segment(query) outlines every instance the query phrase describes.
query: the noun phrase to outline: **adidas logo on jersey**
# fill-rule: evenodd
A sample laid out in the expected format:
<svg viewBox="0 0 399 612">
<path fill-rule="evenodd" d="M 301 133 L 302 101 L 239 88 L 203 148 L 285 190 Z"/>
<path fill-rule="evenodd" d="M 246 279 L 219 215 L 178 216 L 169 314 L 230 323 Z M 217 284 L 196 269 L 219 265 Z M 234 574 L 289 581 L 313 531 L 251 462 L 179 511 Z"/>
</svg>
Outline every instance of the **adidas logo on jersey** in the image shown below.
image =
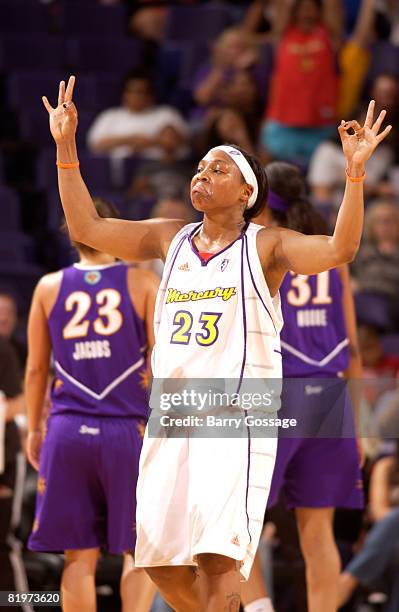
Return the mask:
<svg viewBox="0 0 399 612">
<path fill-rule="evenodd" d="M 188 262 L 185 262 L 185 263 L 179 266 L 178 269 L 184 271 L 190 271 L 190 268 Z"/>
<path fill-rule="evenodd" d="M 235 535 L 231 540 L 231 542 L 235 545 L 240 546 L 239 540 L 237 535 Z"/>
</svg>

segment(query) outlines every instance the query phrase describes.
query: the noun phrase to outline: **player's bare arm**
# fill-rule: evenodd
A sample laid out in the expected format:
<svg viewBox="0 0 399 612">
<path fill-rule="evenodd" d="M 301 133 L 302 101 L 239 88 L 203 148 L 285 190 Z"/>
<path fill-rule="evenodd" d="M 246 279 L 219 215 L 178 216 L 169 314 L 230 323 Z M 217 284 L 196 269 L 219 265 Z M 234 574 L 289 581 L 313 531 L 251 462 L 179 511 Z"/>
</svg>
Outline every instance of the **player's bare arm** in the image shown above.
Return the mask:
<svg viewBox="0 0 399 612">
<path fill-rule="evenodd" d="M 35 290 L 30 310 L 28 324 L 28 340 L 29 350 L 25 378 L 25 396 L 28 418 L 28 429 L 27 452 L 28 458 L 33 467 L 38 469 L 42 436 L 41 430 L 42 418 L 42 412 L 44 404 L 48 380 L 51 349 L 51 343 L 48 328 L 47 319 L 58 293 L 61 277 L 59 272 L 44 276 L 39 282 Z"/>
<path fill-rule="evenodd" d="M 75 78 L 71 75 L 66 90 L 64 81 L 60 82 L 57 106 L 53 108 L 46 97 L 43 97 L 43 103 L 49 114 L 50 130 L 57 146 L 57 156 L 58 170 L 58 181 L 61 200 L 72 239 L 119 258 L 132 261 L 142 261 L 155 258 L 165 258 L 171 240 L 183 225 L 184 221 L 156 219 L 145 221 L 129 221 L 117 219 L 105 219 L 98 216 L 92 203 L 92 199 L 79 170 L 77 149 L 75 136 L 78 123 L 77 110 L 72 100 Z"/>
<path fill-rule="evenodd" d="M 289 229 L 273 228 L 262 230 L 259 237 L 258 246 L 261 261 L 269 262 L 265 274 L 272 277 L 272 284 L 278 284 L 278 277 L 282 279 L 285 273 L 289 270 L 299 274 L 314 274 L 340 266 L 353 260 L 359 247 L 362 232 L 364 208 L 363 189 L 363 180 L 365 176 L 365 163 L 370 157 L 375 149 L 391 131 L 390 125 L 380 132 L 381 126 L 386 114 L 384 109 L 373 123 L 375 102 L 372 100 L 369 104 L 367 115 L 363 127 L 356 121 L 342 121 L 338 129 L 347 163 L 347 178 L 344 196 L 339 210 L 333 236 L 307 236 Z M 354 134 L 347 133 L 353 128 Z"/>
<path fill-rule="evenodd" d="M 148 342 L 148 354 L 150 355 L 155 343 L 154 330 L 154 315 L 155 303 L 159 285 L 159 278 L 155 273 L 150 270 L 144 270 L 136 268 L 130 268 L 128 275 L 128 280 L 129 294 L 138 314 L 142 318 L 145 323 Z"/>
</svg>

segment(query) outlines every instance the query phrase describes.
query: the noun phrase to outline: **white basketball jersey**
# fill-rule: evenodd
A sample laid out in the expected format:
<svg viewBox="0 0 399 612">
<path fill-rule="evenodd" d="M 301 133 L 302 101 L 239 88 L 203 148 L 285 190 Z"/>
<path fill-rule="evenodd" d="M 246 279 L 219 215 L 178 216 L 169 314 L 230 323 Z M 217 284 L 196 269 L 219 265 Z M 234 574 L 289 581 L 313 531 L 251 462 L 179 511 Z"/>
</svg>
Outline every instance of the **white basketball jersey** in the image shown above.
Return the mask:
<svg viewBox="0 0 399 612">
<path fill-rule="evenodd" d="M 155 333 L 156 343 L 152 358 L 154 378 L 233 378 L 241 380 L 245 378 L 281 378 L 281 354 L 279 333 L 283 324 L 279 293 L 272 299 L 264 277 L 256 246 L 256 236 L 261 227 L 250 222 L 236 240 L 206 261 L 201 258 L 192 240 L 200 230 L 202 224 L 188 224 L 179 231 L 170 245 L 158 294 L 155 312 Z"/>
</svg>

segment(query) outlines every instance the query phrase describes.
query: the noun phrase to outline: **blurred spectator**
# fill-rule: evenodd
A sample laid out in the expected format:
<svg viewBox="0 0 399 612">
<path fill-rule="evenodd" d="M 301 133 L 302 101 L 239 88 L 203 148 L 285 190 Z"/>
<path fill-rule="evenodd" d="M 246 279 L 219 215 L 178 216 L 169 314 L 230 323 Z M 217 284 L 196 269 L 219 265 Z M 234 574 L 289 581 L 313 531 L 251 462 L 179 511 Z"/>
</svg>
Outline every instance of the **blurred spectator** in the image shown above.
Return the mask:
<svg viewBox="0 0 399 612">
<path fill-rule="evenodd" d="M 345 118 L 349 118 L 357 108 L 366 77 L 371 58 L 371 44 L 375 38 L 375 0 L 360 0 L 355 24 L 350 36 L 345 40 L 339 53 L 339 61 L 340 75 L 338 105 L 337 111 L 338 119 Z M 345 5 L 345 16 L 348 21 L 348 13 L 354 13 L 353 1 L 349 2 L 346 0 Z"/>
<path fill-rule="evenodd" d="M 145 199 L 153 203 L 160 198 L 181 198 L 185 199 L 189 193 L 189 186 L 192 173 L 191 164 L 182 161 L 172 162 L 153 161 L 149 160 L 140 163 L 135 172 L 133 180 L 128 192 L 128 197 L 141 200 Z"/>
<path fill-rule="evenodd" d="M 307 177 L 311 190 L 311 196 L 316 206 L 331 206 L 337 209 L 341 203 L 345 182 L 345 170 L 346 164 L 339 138 L 339 137 L 321 142 L 311 157 Z M 393 162 L 394 153 L 389 143 L 384 142 L 367 164 L 367 180 L 365 184 L 365 194 L 369 197 L 383 194 L 390 190 L 386 183 L 387 170 Z"/>
<path fill-rule="evenodd" d="M 151 211 L 151 218 L 178 219 L 184 220 L 187 224 L 195 221 L 194 209 L 184 201 L 176 198 L 166 198 L 158 201 Z"/>
<path fill-rule="evenodd" d="M 251 33 L 239 27 L 233 27 L 226 30 L 219 36 L 214 45 L 211 58 L 202 65 L 194 76 L 193 87 L 193 96 L 196 103 L 202 109 L 202 113 L 197 113 L 197 116 L 203 116 L 205 110 L 214 107 L 223 107 L 230 102 L 226 87 L 232 88 L 231 84 L 237 72 L 247 71 L 256 86 L 262 84 L 262 67 L 259 62 L 259 55 L 255 40 Z M 241 108 L 240 96 L 235 96 L 235 107 Z M 255 86 L 251 85 L 251 90 Z"/>
<path fill-rule="evenodd" d="M 14 532 L 19 523 L 25 468 L 24 458 L 21 451 L 20 435 L 14 417 L 23 410 L 22 379 L 16 353 L 10 343 L 1 337 L 0 344 L 0 487 L 0 591 L 13 590 L 25 591 L 29 589 L 21 556 L 21 544 L 15 537 Z"/>
<path fill-rule="evenodd" d="M 123 85 L 121 106 L 103 111 L 95 120 L 88 133 L 88 145 L 93 153 L 108 153 L 112 156 L 121 157 L 136 155 L 146 159 L 170 161 L 181 158 L 187 155 L 187 143 L 188 131 L 186 123 L 176 110 L 167 106 L 155 106 L 153 88 L 150 75 L 141 69 L 131 73 L 126 77 Z"/>
<path fill-rule="evenodd" d="M 368 207 L 366 211 L 363 240 L 352 267 L 356 290 L 382 294 L 392 301 L 393 308 L 396 308 L 399 297 L 399 208 L 389 199 L 377 201 Z"/>
<path fill-rule="evenodd" d="M 382 28 L 387 34 L 386 38 L 388 38 L 390 42 L 396 45 L 399 45 L 399 5 L 397 0 L 376 0 L 376 5 L 380 16 L 384 19 L 384 23 Z"/>
<path fill-rule="evenodd" d="M 395 379 L 399 374 L 399 356 L 385 353 L 381 339 L 377 329 L 369 325 L 360 324 L 358 328 L 359 342 L 363 367 L 364 373 L 364 378 L 372 377 L 375 378 L 388 378 Z"/>
<path fill-rule="evenodd" d="M 193 112 L 194 125 L 197 133 L 197 153 L 202 156 L 212 147 L 223 142 L 233 141 L 251 153 L 256 153 L 260 123 L 262 104 L 261 92 L 264 88 L 263 68 L 260 61 L 254 37 L 237 26 L 223 32 L 215 43 L 211 60 L 203 65 L 195 75 L 193 92 L 194 98 L 200 108 Z M 201 121 L 198 128 L 195 124 L 195 118 Z"/>
<path fill-rule="evenodd" d="M 386 73 L 381 73 L 374 80 L 371 87 L 371 98 L 375 99 L 376 105 L 375 112 L 376 116 L 381 110 L 385 109 L 390 120 L 394 124 L 396 123 L 399 117 L 399 81 L 396 75 Z"/>
<path fill-rule="evenodd" d="M 359 553 L 351 560 L 340 577 L 340 588 L 339 605 L 341 606 L 348 601 L 352 594 L 359 584 L 374 586 L 383 576 L 385 580 L 385 590 L 388 596 L 387 606 L 383 608 L 387 612 L 397 612 L 399 608 L 399 450 L 399 441 L 396 439 L 396 456 L 385 457 L 377 461 L 371 474 L 370 487 L 370 514 L 375 522 Z"/>
<path fill-rule="evenodd" d="M 396 385 L 396 379 L 399 374 L 399 357 L 396 355 L 386 354 L 378 330 L 374 327 L 370 325 L 360 324 L 358 330 L 359 345 L 363 367 L 363 394 L 370 407 L 374 409 L 380 396 L 391 389 Z"/>
<path fill-rule="evenodd" d="M 395 126 L 398 122 L 399 116 L 399 82 L 397 78 L 388 74 L 381 74 L 374 81 L 371 88 L 370 95 L 376 102 L 375 117 L 385 108 L 389 122 L 394 125 L 392 133 L 376 152 L 375 156 L 370 160 L 367 166 L 367 180 L 365 184 L 365 192 L 368 197 L 382 196 L 392 194 L 394 190 L 394 185 L 387 182 L 389 175 L 389 169 L 395 158 L 395 145 L 397 138 Z M 343 156 L 341 144 L 338 135 L 333 139 L 323 142 L 317 147 L 310 161 L 308 176 L 312 197 L 316 204 L 331 205 L 336 207 L 340 204 L 345 181 L 345 160 Z M 359 114 L 358 121 L 363 122 L 365 111 Z"/>
<path fill-rule="evenodd" d="M 16 351 L 19 361 L 20 367 L 24 368 L 27 354 L 26 343 L 21 340 L 18 333 L 18 309 L 15 299 L 11 293 L 0 290 L 0 336 L 10 341 Z"/>
<path fill-rule="evenodd" d="M 256 139 L 256 132 L 249 127 L 243 115 L 235 110 L 230 108 L 216 110 L 208 116 L 204 122 L 204 129 L 198 134 L 197 143 L 198 155 L 202 158 L 210 149 L 223 143 L 229 142 L 233 136 L 234 143 L 251 153 L 255 155 Z"/>
<path fill-rule="evenodd" d="M 336 129 L 336 111 L 338 96 L 338 78 L 336 62 L 336 52 L 339 46 L 342 24 L 342 14 L 339 4 L 333 0 L 325 0 L 321 3 L 317 0 L 296 0 L 293 4 L 285 0 L 277 13 L 273 27 L 274 36 L 277 44 L 275 64 L 265 122 L 262 132 L 262 144 L 275 158 L 289 160 L 306 166 L 312 153 L 319 143 L 331 135 Z"/>
<path fill-rule="evenodd" d="M 163 41 L 166 23 L 168 15 L 168 8 L 165 2 L 158 2 L 151 0 L 139 0 L 133 3 L 133 11 L 129 20 L 129 30 L 135 35 L 147 41 L 159 44 Z"/>
</svg>

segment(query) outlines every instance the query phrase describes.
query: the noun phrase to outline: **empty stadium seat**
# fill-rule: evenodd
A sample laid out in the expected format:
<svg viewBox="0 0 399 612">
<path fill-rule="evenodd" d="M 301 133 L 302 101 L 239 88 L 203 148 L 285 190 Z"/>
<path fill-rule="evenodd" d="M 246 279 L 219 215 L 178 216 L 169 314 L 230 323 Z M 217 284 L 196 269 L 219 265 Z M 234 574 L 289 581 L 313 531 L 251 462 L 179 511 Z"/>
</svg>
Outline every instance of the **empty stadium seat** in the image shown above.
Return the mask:
<svg viewBox="0 0 399 612">
<path fill-rule="evenodd" d="M 79 71 L 98 71 L 100 66 L 102 72 L 112 71 L 122 75 L 126 72 L 140 65 L 143 58 L 143 47 L 142 42 L 132 37 L 124 39 L 119 36 L 117 37 L 104 38 L 103 36 L 85 36 L 68 39 L 68 57 L 69 63 L 73 66 L 79 67 Z"/>
<path fill-rule="evenodd" d="M 399 334 L 388 334 L 381 337 L 381 338 L 385 353 L 388 354 L 395 355 L 399 356 Z"/>
<path fill-rule="evenodd" d="M 355 294 L 355 306 L 358 323 L 363 324 L 371 325 L 383 331 L 387 331 L 391 329 L 392 325 L 391 306 L 388 298 L 382 294 L 377 294 L 365 292 Z"/>
<path fill-rule="evenodd" d="M 51 35 L 44 35 L 21 33 L 12 35 L 8 34 L 0 37 L 0 68 L 4 71 L 27 69 L 36 69 L 40 66 L 41 70 L 54 69 L 61 69 L 66 66 L 67 60 L 65 45 L 64 40 L 59 37 Z"/>
<path fill-rule="evenodd" d="M 123 36 L 126 26 L 126 9 L 123 4 L 113 5 L 102 5 L 96 2 L 89 0 L 80 1 L 72 0 L 67 0 L 62 3 L 61 8 L 61 22 L 63 31 L 68 35 L 86 33 L 90 35 L 94 32 L 100 33 L 103 37 L 112 36 Z"/>
<path fill-rule="evenodd" d="M 170 6 L 165 38 L 168 41 L 190 41 L 194 42 L 207 41 L 211 41 L 215 39 L 219 33 L 232 24 L 232 17 L 228 7 L 221 5 L 211 5 L 207 6 Z"/>
<path fill-rule="evenodd" d="M 0 186 L 0 206 L 1 226 L 2 230 L 12 230 L 17 231 L 20 227 L 21 220 L 20 215 L 20 205 L 18 197 L 13 190 L 6 187 Z"/>
</svg>

